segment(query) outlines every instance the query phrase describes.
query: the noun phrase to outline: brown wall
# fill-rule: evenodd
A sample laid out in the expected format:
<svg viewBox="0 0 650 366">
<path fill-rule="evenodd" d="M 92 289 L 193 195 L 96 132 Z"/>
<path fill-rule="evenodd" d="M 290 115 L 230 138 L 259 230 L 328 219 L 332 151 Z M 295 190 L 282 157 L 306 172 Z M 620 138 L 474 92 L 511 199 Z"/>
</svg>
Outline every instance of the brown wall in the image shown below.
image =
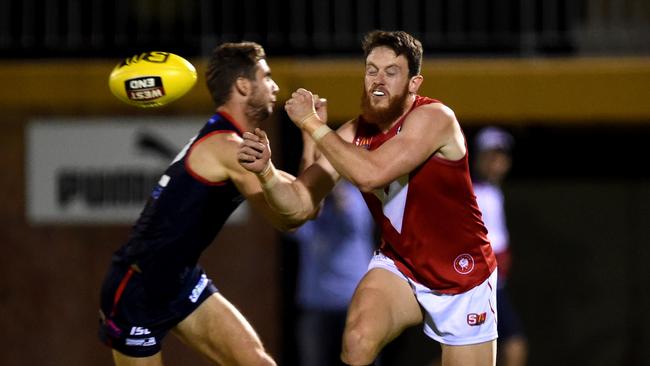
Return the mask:
<svg viewBox="0 0 650 366">
<path fill-rule="evenodd" d="M 603 179 L 599 180 L 566 180 L 522 181 L 507 185 L 505 191 L 514 262 L 510 282 L 511 298 L 518 308 L 530 342 L 530 365 L 647 365 L 650 358 L 650 318 L 643 316 L 650 308 L 650 266 L 645 265 L 650 259 L 650 180 Z"/>
</svg>

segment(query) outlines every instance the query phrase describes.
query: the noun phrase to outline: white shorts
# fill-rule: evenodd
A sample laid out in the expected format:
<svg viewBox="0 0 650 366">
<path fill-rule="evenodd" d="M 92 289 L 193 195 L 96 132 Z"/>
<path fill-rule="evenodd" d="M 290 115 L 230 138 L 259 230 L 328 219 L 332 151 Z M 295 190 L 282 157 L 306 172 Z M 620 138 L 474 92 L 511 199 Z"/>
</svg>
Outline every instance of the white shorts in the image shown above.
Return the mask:
<svg viewBox="0 0 650 366">
<path fill-rule="evenodd" d="M 498 335 L 497 330 L 496 286 L 497 276 L 496 270 L 481 284 L 464 293 L 453 295 L 443 294 L 430 289 L 408 278 L 397 268 L 392 260 L 378 250 L 371 260 L 368 269 L 381 268 L 391 272 L 408 282 L 413 290 L 417 300 L 424 311 L 424 333 L 437 342 L 448 345 L 467 345 L 480 343 L 496 339 Z"/>
</svg>

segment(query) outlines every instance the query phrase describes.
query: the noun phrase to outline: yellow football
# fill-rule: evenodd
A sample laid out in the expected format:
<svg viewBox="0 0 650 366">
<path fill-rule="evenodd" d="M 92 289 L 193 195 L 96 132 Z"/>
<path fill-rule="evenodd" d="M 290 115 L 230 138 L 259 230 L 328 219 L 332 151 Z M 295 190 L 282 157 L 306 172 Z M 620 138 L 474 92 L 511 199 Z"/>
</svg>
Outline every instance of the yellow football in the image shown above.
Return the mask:
<svg viewBox="0 0 650 366">
<path fill-rule="evenodd" d="M 152 51 L 135 55 L 124 60 L 115 66 L 109 77 L 109 86 L 112 93 L 123 102 L 140 107 L 157 107 L 165 105 L 185 95 L 196 84 L 197 76 L 195 67 L 189 62 L 180 56 L 166 52 Z"/>
</svg>

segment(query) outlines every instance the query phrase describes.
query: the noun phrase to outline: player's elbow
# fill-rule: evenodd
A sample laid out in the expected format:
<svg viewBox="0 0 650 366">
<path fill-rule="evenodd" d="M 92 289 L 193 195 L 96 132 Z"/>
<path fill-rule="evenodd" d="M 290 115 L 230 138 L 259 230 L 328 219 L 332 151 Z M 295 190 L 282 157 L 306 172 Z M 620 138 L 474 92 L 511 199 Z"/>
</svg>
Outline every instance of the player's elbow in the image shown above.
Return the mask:
<svg viewBox="0 0 650 366">
<path fill-rule="evenodd" d="M 363 178 L 352 179 L 351 182 L 362 192 L 366 193 L 371 192 L 377 189 L 381 188 L 380 182 L 375 179 L 365 177 Z"/>
<path fill-rule="evenodd" d="M 288 233 L 293 232 L 297 230 L 297 228 L 301 226 L 301 223 L 292 223 L 284 222 L 274 225 L 274 226 L 277 230 L 281 232 Z"/>
<path fill-rule="evenodd" d="M 292 232 L 296 230 L 306 222 L 314 218 L 317 211 L 317 210 L 311 212 L 303 212 L 293 213 L 289 215 L 282 215 L 282 217 L 274 221 L 274 227 L 278 230 L 282 232 Z"/>
<path fill-rule="evenodd" d="M 350 176 L 346 178 L 361 191 L 365 193 L 371 192 L 378 189 L 382 189 L 388 182 L 386 175 L 385 177 L 386 168 L 374 162 L 369 162 L 368 164 L 360 167 L 350 172 Z"/>
<path fill-rule="evenodd" d="M 272 224 L 277 231 L 284 232 L 292 232 L 302 225 L 305 221 L 298 220 L 286 217 L 282 217 L 275 220 L 273 220 Z"/>
</svg>

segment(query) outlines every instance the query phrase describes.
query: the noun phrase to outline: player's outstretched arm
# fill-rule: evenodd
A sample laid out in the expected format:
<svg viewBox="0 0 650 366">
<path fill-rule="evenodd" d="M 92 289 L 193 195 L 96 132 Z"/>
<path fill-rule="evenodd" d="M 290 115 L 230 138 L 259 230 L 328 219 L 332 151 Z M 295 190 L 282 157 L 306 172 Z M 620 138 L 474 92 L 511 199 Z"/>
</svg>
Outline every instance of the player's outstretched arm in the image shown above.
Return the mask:
<svg viewBox="0 0 650 366">
<path fill-rule="evenodd" d="M 336 170 L 344 177 L 349 180 L 363 191 L 370 191 L 381 188 L 398 178 L 407 174 L 414 170 L 434 153 L 453 161 L 465 155 L 464 139 L 454 115 L 450 109 L 438 103 L 419 107 L 409 114 L 399 134 L 376 149 L 371 151 L 351 143 L 356 130 L 356 121 L 350 121 L 335 133 L 322 123 L 314 110 L 311 93 L 304 89 L 298 89 L 286 103 L 285 108 L 289 116 L 296 125 L 312 137 L 317 144 L 319 149 Z"/>
<path fill-rule="evenodd" d="M 266 201 L 271 208 L 293 226 L 298 226 L 314 216 L 324 196 L 330 192 L 339 176 L 326 162 L 316 162 L 302 173 L 296 180 L 287 173 L 276 169 L 272 162 L 268 139 L 264 131 L 256 128 L 255 133 L 245 132 L 237 155 L 240 166 L 255 174 L 258 180 Z"/>
<path fill-rule="evenodd" d="M 235 133 L 236 132 L 215 134 L 204 139 L 193 147 L 188 153 L 188 167 L 193 173 L 208 182 L 219 183 L 230 181 L 235 185 L 237 189 L 246 199 L 253 209 L 264 216 L 273 226 L 282 231 L 289 230 L 298 226 L 303 222 L 281 215 L 270 207 L 266 201 L 258 180 L 256 176 L 242 167 L 238 162 L 237 155 L 243 139 Z M 294 177 L 285 173 L 280 178 L 289 181 L 294 181 Z"/>
</svg>

